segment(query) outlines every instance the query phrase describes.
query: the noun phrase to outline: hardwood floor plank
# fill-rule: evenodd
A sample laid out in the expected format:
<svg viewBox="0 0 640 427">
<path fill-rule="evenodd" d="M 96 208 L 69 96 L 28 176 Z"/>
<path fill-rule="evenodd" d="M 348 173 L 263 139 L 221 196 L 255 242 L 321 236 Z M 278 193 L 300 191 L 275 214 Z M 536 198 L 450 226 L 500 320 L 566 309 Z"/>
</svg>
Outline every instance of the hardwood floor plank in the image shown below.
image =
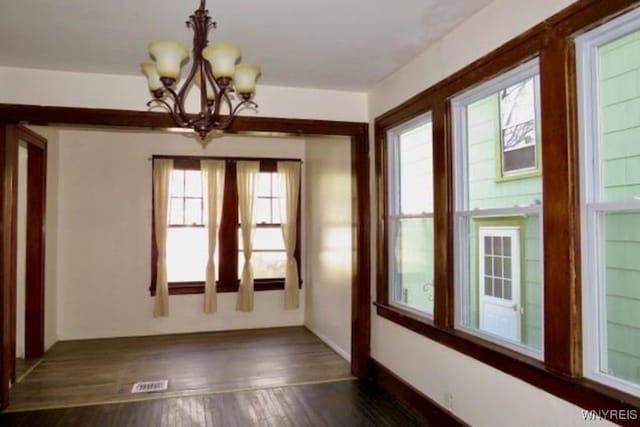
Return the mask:
<svg viewBox="0 0 640 427">
<path fill-rule="evenodd" d="M 183 397 L 149 401 L 14 413 L 0 414 L 0 424 L 8 427 L 21 426 L 26 427 L 55 426 L 155 426 L 178 427 L 203 426 L 247 427 L 254 426 L 294 427 L 311 426 L 428 426 L 429 422 L 411 408 L 376 388 L 373 384 L 357 381 L 341 381 L 339 382 L 198 396 Z"/>
<path fill-rule="evenodd" d="M 85 404 L 115 402 L 146 397 L 129 393 L 135 382 L 169 379 L 168 392 L 156 394 L 154 398 L 171 397 L 182 394 L 195 394 L 280 386 L 290 384 L 350 378 L 350 365 L 310 332 L 302 327 L 257 330 L 107 339 L 59 342 L 46 353 L 43 359 L 23 381 L 12 389 L 9 411 L 70 406 Z"/>
</svg>

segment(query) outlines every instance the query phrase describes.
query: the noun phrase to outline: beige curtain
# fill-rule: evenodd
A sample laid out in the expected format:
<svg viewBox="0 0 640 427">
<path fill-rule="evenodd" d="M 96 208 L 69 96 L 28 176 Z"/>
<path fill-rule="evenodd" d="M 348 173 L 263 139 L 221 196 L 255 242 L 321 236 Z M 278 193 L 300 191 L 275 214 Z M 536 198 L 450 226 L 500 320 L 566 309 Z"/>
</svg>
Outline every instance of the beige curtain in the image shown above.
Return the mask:
<svg viewBox="0 0 640 427">
<path fill-rule="evenodd" d="M 299 279 L 297 262 L 294 256 L 297 240 L 297 217 L 300 180 L 300 162 L 277 162 L 277 171 L 280 183 L 280 203 L 281 227 L 287 256 L 285 282 L 285 297 L 284 306 L 286 310 L 299 308 Z"/>
<path fill-rule="evenodd" d="M 154 304 L 154 317 L 167 317 L 169 313 L 169 296 L 167 278 L 167 263 L 166 256 L 169 204 L 169 196 L 171 176 L 173 165 L 173 160 L 169 159 L 155 159 L 153 166 L 154 210 L 155 236 L 155 242 L 157 251 L 156 282 L 156 294 Z"/>
<path fill-rule="evenodd" d="M 253 161 L 239 161 L 237 164 L 237 180 L 240 222 L 243 246 L 244 261 L 238 295 L 237 305 L 236 309 L 240 311 L 244 311 L 248 312 L 253 311 L 253 271 L 251 262 L 253 233 L 255 229 L 254 215 L 253 213 L 255 194 L 255 189 L 259 171 L 259 162 Z"/>
<path fill-rule="evenodd" d="M 208 253 L 207 257 L 204 302 L 204 313 L 215 313 L 217 310 L 217 300 L 216 285 L 217 271 L 215 263 L 215 256 L 221 211 L 224 185 L 225 167 L 225 162 L 222 160 L 201 160 L 201 168 L 206 197 L 208 246 Z"/>
</svg>

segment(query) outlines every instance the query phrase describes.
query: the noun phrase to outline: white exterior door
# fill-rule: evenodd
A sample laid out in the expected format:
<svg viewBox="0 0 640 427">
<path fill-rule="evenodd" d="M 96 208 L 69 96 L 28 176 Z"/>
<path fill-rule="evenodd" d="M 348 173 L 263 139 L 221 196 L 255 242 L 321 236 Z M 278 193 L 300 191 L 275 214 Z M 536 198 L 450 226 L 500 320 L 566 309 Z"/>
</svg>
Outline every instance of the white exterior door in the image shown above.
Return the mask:
<svg viewBox="0 0 640 427">
<path fill-rule="evenodd" d="M 515 342 L 520 342 L 521 336 L 520 276 L 520 227 L 479 227 L 478 271 L 479 277 L 479 326 L 481 330 Z"/>
</svg>

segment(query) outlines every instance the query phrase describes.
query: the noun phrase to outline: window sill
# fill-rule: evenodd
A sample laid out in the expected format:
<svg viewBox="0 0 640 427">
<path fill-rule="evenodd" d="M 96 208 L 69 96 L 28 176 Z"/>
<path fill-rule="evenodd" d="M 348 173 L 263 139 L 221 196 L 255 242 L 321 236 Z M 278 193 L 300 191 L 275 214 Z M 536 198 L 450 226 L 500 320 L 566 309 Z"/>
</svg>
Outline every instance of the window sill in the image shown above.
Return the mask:
<svg viewBox="0 0 640 427">
<path fill-rule="evenodd" d="M 199 282 L 179 282 L 169 283 L 169 295 L 180 295 L 203 294 L 205 282 L 201 281 Z M 273 279 L 255 279 L 254 284 L 254 291 L 259 292 L 265 291 L 282 290 L 284 289 L 284 278 L 275 278 Z M 216 289 L 218 293 L 229 293 L 238 292 L 239 285 L 239 281 L 234 284 L 218 283 Z M 156 295 L 155 286 L 149 289 L 151 297 Z M 302 287 L 302 281 L 300 281 L 299 289 Z"/>
<path fill-rule="evenodd" d="M 565 400 L 587 409 L 604 409 L 628 411 L 640 409 L 640 398 L 585 378 L 574 378 L 559 374 L 547 369 L 543 362 L 458 330 L 447 329 L 434 324 L 411 313 L 396 307 L 374 302 L 377 314 L 390 321 L 495 368 Z"/>
</svg>

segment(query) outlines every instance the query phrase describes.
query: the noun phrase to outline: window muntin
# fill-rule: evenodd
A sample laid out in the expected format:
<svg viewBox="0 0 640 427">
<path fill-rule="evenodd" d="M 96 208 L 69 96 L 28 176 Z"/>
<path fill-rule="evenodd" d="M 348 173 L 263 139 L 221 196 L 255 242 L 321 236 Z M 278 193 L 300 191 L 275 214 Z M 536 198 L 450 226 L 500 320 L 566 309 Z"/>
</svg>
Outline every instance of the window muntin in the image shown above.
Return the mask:
<svg viewBox="0 0 640 427">
<path fill-rule="evenodd" d="M 455 221 L 455 291 L 456 327 L 536 358 L 542 358 L 542 222 L 542 190 L 541 173 L 522 175 L 517 180 L 495 179 L 495 171 L 504 171 L 505 136 L 510 140 L 508 150 L 523 150 L 533 146 L 537 154 L 538 125 L 535 118 L 539 116 L 538 61 L 534 60 L 452 99 L 454 123 Z M 510 230 L 509 251 L 518 252 L 520 256 L 504 259 L 491 256 L 492 268 L 500 268 L 501 276 L 507 263 L 511 269 L 517 268 L 518 275 L 510 278 L 506 288 L 504 276 L 491 277 L 491 294 L 485 293 L 486 268 L 485 257 L 488 247 L 484 245 L 484 237 L 499 237 L 502 244 L 502 235 L 486 235 L 492 230 Z M 507 291 L 510 295 L 509 303 L 501 303 Z"/>
<path fill-rule="evenodd" d="M 638 136 L 640 132 L 640 88 L 637 83 L 640 72 L 640 11 L 633 11 L 577 38 L 581 155 L 583 291 L 583 310 L 584 350 L 584 372 L 585 376 L 640 396 L 640 316 L 640 241 L 640 147 Z"/>
<path fill-rule="evenodd" d="M 427 316 L 433 316 L 434 239 L 433 204 L 433 152 L 431 115 L 427 114 L 389 131 L 387 136 L 388 180 L 387 187 L 389 204 L 388 209 L 389 257 L 389 299 L 391 303 Z"/>
</svg>

